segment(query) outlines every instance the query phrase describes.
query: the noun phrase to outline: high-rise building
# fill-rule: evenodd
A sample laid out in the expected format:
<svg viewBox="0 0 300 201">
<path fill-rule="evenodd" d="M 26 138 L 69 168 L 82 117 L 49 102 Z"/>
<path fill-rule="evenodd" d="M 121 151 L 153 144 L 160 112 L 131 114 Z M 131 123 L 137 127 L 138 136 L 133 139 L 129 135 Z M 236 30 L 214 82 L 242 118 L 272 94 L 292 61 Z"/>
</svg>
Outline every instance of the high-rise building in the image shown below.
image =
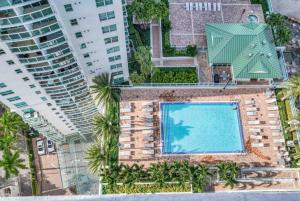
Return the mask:
<svg viewBox="0 0 300 201">
<path fill-rule="evenodd" d="M 62 142 L 66 136 L 80 135 L 84 138 L 88 138 L 92 132 L 92 117 L 98 112 L 89 90 L 89 86 L 93 77 L 104 72 L 110 72 L 114 83 L 120 83 L 128 79 L 127 55 L 128 46 L 126 12 L 125 1 L 117 0 L 0 0 L 0 101 L 19 114 L 34 128 L 41 133 L 56 142 Z"/>
</svg>

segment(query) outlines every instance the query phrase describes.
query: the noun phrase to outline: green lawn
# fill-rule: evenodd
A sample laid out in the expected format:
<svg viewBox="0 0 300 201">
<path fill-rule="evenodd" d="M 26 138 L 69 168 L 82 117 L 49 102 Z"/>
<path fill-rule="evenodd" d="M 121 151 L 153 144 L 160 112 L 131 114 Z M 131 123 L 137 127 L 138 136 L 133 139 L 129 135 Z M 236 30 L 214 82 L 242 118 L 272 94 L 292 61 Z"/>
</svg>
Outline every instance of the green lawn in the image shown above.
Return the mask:
<svg viewBox="0 0 300 201">
<path fill-rule="evenodd" d="M 152 78 L 152 83 L 197 83 L 198 81 L 197 71 L 195 67 L 159 67 L 157 73 L 156 71 Z"/>
</svg>

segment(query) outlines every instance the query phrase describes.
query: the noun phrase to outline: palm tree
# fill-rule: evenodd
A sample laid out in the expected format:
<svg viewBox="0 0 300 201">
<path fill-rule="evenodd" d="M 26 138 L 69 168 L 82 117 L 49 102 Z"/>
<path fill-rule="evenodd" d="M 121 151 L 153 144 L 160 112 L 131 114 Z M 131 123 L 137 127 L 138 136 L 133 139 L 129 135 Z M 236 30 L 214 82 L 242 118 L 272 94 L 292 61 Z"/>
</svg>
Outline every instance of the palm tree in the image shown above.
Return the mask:
<svg viewBox="0 0 300 201">
<path fill-rule="evenodd" d="M 112 190 L 117 186 L 117 182 L 119 182 L 121 180 L 120 175 L 122 167 L 121 165 L 116 164 L 112 164 L 107 167 L 103 168 L 100 173 L 101 178 L 103 183 L 107 183 L 108 189 Z"/>
<path fill-rule="evenodd" d="M 113 83 L 111 77 L 109 73 L 104 73 L 100 75 L 93 78 L 93 85 L 91 86 L 91 90 L 94 95 L 98 105 L 101 104 L 104 106 L 106 112 L 112 111 L 111 110 L 111 108 L 118 108 L 118 106 L 120 98 L 120 89 L 118 88 L 113 87 Z"/>
<path fill-rule="evenodd" d="M 14 149 L 15 147 L 15 142 L 16 138 L 13 136 L 9 134 L 5 134 L 1 136 L 0 137 L 0 151 L 7 151 L 11 149 Z"/>
<path fill-rule="evenodd" d="M 18 150 L 13 153 L 10 151 L 4 151 L 3 154 L 2 158 L 0 161 L 0 167 L 4 169 L 5 173 L 5 178 L 8 179 L 12 176 L 15 175 L 16 177 L 19 173 L 19 169 L 26 169 L 26 166 L 23 164 L 24 160 L 22 159 L 20 159 L 20 151 Z"/>
<path fill-rule="evenodd" d="M 119 122 L 118 120 L 113 114 L 109 113 L 105 113 L 103 114 L 99 114 L 95 116 L 93 122 L 94 128 L 96 132 L 97 138 L 102 141 L 105 145 L 106 146 L 108 146 L 113 136 L 118 137 L 120 130 Z"/>
<path fill-rule="evenodd" d="M 174 161 L 172 165 L 171 163 L 170 172 L 171 178 L 173 178 L 173 180 L 178 182 L 180 184 L 178 185 L 184 186 L 185 182 L 189 181 L 189 172 L 187 166 L 185 166 L 184 162 L 178 161 Z"/>
<path fill-rule="evenodd" d="M 233 188 L 237 183 L 237 179 L 236 181 L 239 171 L 239 167 L 235 164 L 237 163 L 229 162 L 225 163 L 223 162 L 218 165 L 217 166 L 219 175 L 221 180 L 223 180 L 225 183 L 225 187 L 230 186 L 232 190 Z"/>
<path fill-rule="evenodd" d="M 99 176 L 101 169 L 102 169 L 106 166 L 108 159 L 105 155 L 101 153 L 101 143 L 98 141 L 97 141 L 90 145 L 85 153 L 85 159 L 89 160 L 88 161 L 88 166 L 91 173 L 97 176 Z"/>
<path fill-rule="evenodd" d="M 4 112 L 0 118 L 0 134 L 4 135 L 5 134 L 9 134 L 15 136 L 16 136 L 17 132 L 22 128 L 24 128 L 24 124 L 20 116 L 16 113 L 12 112 L 6 112 L 8 111 Z"/>
<path fill-rule="evenodd" d="M 288 82 L 284 84 L 284 88 L 283 93 L 284 97 L 281 99 L 284 100 L 290 97 L 290 96 L 294 96 L 295 100 L 296 100 L 299 95 L 300 97 L 300 75 L 295 75 L 291 77 Z"/>
<path fill-rule="evenodd" d="M 149 177 L 150 175 L 150 180 L 154 182 L 160 186 L 161 187 L 163 187 L 164 186 L 166 182 L 170 180 L 170 175 L 169 169 L 170 169 L 166 161 L 162 163 L 152 164 L 151 165 L 148 169 Z"/>
</svg>

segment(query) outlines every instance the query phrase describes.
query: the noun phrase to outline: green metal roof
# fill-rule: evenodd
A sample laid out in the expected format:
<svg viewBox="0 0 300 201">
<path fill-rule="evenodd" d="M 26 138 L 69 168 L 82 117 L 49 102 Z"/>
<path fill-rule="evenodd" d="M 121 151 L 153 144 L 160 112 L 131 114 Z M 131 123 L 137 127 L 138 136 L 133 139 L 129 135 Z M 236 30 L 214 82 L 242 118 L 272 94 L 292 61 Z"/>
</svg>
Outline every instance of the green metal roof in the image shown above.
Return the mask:
<svg viewBox="0 0 300 201">
<path fill-rule="evenodd" d="M 209 63 L 214 64 L 231 64 L 233 69 L 233 77 L 236 79 L 247 79 L 251 78 L 253 79 L 282 78 L 283 74 L 278 59 L 275 46 L 273 42 L 273 37 L 270 29 L 269 29 L 267 24 L 257 23 L 239 24 L 241 23 L 207 23 L 205 29 L 207 39 Z"/>
</svg>

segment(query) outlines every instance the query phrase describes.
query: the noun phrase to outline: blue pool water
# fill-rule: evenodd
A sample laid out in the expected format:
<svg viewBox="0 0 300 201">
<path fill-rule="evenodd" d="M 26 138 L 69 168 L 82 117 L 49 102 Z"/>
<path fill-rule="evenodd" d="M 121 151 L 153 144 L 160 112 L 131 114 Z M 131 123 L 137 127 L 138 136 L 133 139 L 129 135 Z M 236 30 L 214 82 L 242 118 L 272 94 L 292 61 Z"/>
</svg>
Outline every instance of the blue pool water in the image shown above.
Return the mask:
<svg viewBox="0 0 300 201">
<path fill-rule="evenodd" d="M 161 103 L 161 133 L 163 145 L 162 150 L 164 154 L 182 154 L 205 153 L 231 153 L 244 152 L 244 147 L 242 130 L 240 124 L 239 105 L 236 103 L 219 102 L 217 103 Z"/>
</svg>

